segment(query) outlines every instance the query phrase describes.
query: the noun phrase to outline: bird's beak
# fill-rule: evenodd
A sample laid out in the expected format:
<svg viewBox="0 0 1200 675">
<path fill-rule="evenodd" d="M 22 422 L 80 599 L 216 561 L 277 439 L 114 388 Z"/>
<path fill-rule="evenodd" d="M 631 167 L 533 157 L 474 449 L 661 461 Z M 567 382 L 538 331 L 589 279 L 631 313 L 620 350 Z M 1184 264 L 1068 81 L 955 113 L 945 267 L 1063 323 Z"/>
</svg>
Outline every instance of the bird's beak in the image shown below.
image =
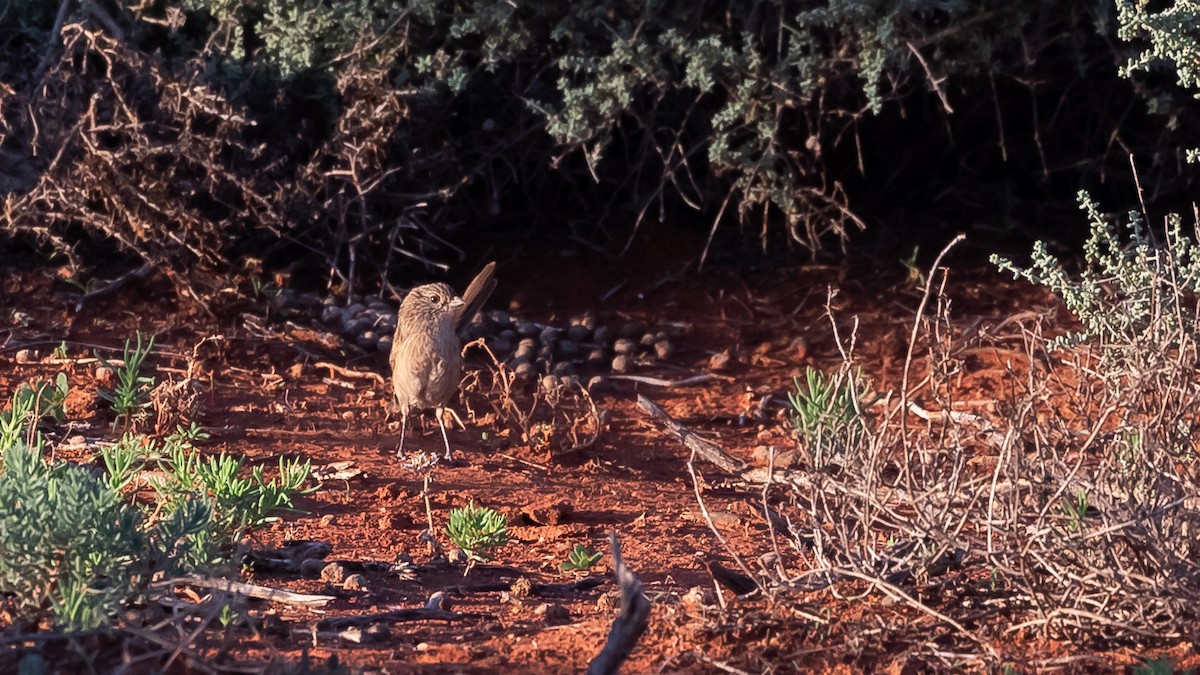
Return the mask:
<svg viewBox="0 0 1200 675">
<path fill-rule="evenodd" d="M 451 308 L 457 308 L 463 306 L 465 303 L 460 297 L 456 296 L 450 300 L 448 307 Z"/>
</svg>

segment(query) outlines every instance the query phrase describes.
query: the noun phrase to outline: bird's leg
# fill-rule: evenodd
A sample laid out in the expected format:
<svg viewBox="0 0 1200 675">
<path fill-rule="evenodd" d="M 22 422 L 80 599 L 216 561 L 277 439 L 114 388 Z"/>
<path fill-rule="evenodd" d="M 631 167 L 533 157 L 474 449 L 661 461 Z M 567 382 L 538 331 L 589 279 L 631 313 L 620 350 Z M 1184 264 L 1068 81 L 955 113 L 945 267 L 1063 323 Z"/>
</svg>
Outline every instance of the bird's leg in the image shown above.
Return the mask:
<svg viewBox="0 0 1200 675">
<path fill-rule="evenodd" d="M 448 407 L 444 409 L 449 413 L 457 423 L 461 430 L 466 431 L 465 425 L 455 410 Z"/>
<path fill-rule="evenodd" d="M 397 457 L 403 456 L 403 448 L 405 437 L 407 417 L 407 413 L 401 412 L 401 420 L 402 424 L 399 444 L 397 452 Z"/>
<path fill-rule="evenodd" d="M 443 420 L 444 409 L 439 407 L 435 411 L 435 413 L 439 427 L 441 431 L 445 445 L 445 460 L 451 460 L 451 452 L 445 427 Z"/>
</svg>

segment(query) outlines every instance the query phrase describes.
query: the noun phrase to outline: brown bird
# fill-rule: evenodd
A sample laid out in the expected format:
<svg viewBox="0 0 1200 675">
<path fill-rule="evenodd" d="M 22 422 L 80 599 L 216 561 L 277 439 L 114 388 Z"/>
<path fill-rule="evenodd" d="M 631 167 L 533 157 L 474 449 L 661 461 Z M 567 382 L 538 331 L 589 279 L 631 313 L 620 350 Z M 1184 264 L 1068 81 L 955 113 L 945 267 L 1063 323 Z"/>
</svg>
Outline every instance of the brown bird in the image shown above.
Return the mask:
<svg viewBox="0 0 1200 675">
<path fill-rule="evenodd" d="M 474 317 L 497 285 L 494 276 L 495 262 L 490 262 L 480 271 L 460 299 L 445 283 L 431 283 L 413 288 L 401 302 L 390 357 L 394 395 L 401 414 L 402 426 L 398 454 L 402 453 L 408 414 L 434 408 L 445 445 L 447 460 L 451 453 L 442 417 L 444 408 L 459 388 L 462 370 L 462 344 L 458 334 Z"/>
</svg>

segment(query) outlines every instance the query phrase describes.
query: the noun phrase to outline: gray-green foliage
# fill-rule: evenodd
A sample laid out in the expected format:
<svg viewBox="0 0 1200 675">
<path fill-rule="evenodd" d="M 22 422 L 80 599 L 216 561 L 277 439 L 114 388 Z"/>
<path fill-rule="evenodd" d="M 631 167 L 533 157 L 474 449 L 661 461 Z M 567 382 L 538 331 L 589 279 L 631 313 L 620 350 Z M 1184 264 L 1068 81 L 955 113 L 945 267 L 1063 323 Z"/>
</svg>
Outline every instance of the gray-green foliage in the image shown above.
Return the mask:
<svg viewBox="0 0 1200 675">
<path fill-rule="evenodd" d="M 813 179 L 822 172 L 822 147 L 862 114 L 878 114 L 886 103 L 935 77 L 993 72 L 997 53 L 1019 46 L 1023 28 L 1042 14 L 1068 17 L 1088 11 L 1069 3 L 933 0 L 831 0 L 826 3 L 793 3 L 782 0 L 740 0 L 712 5 L 548 1 L 517 4 L 487 0 L 384 2 L 358 0 L 185 0 L 184 7 L 197 16 L 210 16 L 215 26 L 210 44 L 238 63 L 261 64 L 287 78 L 304 72 L 333 73 L 355 56 L 390 61 L 395 86 L 427 93 L 425 104 L 445 105 L 476 83 L 492 97 L 505 88 L 536 113 L 559 150 L 578 151 L 598 181 L 601 161 L 632 127 L 648 139 L 628 162 L 660 172 L 662 189 L 673 190 L 686 204 L 711 214 L 781 220 L 794 240 L 813 247 L 827 234 L 843 235 L 854 218 L 839 185 Z M 504 133 L 521 134 L 523 128 L 498 128 L 494 140 L 503 145 Z"/>
<path fill-rule="evenodd" d="M 1200 24 L 1200 3 L 1195 0 L 1175 0 L 1164 4 L 1156 11 L 1152 11 L 1145 0 L 1117 0 L 1118 36 L 1127 41 L 1148 41 L 1148 47 L 1130 58 L 1120 71 L 1123 76 L 1129 77 L 1136 71 L 1147 71 L 1157 64 L 1169 63 L 1174 65 L 1178 82 L 1183 87 L 1194 90 L 1195 96 L 1200 97 L 1200 36 L 1196 29 Z"/>
<path fill-rule="evenodd" d="M 37 417 L 39 396 L 23 395 L 19 388 L 8 411 L 0 416 L 0 592 L 14 615 L 35 624 L 47 621 L 69 632 L 105 625 L 124 605 L 144 599 L 152 584 L 191 571 L 216 572 L 233 560 L 238 545 L 249 531 L 275 519 L 279 511 L 288 509 L 309 478 L 309 462 L 279 460 L 279 477 L 268 480 L 261 465 L 243 475 L 243 461 L 223 455 L 203 459 L 190 442 L 206 436 L 195 427 L 180 430 L 160 443 L 129 432 L 99 452 L 104 472 L 43 458 L 44 438 L 33 430 Z M 151 481 L 157 497 L 149 503 L 131 502 L 124 491 L 149 461 L 155 461 L 164 476 Z M 45 390 L 26 384 L 30 392 Z"/>
<path fill-rule="evenodd" d="M 841 456 L 861 443 L 867 430 L 866 420 L 861 411 L 862 401 L 868 390 L 860 374 L 832 376 L 826 376 L 822 371 L 808 367 L 803 380 L 798 376 L 794 378 L 794 391 L 788 393 L 793 425 L 811 453 L 818 468 L 824 468 L 827 462 Z"/>
<path fill-rule="evenodd" d="M 18 616 L 35 623 L 48 618 L 58 627 L 70 631 L 93 628 L 107 623 L 121 607 L 145 594 L 151 582 L 187 571 L 195 536 L 207 527 L 211 514 L 204 502 L 193 500 L 182 502 L 167 516 L 150 520 L 136 507 L 124 501 L 120 492 L 85 467 L 43 461 L 40 451 L 16 443 L 4 450 L 4 469 L 0 476 L 0 589 Z"/>
<path fill-rule="evenodd" d="M 1077 276 L 1071 275 L 1041 241 L 1034 245 L 1030 267 L 1024 268 L 1005 258 L 993 255 L 992 263 L 1015 276 L 1046 287 L 1060 297 L 1083 326 L 1082 330 L 1065 335 L 1053 341 L 1052 346 L 1062 348 L 1088 340 L 1131 356 L 1160 357 L 1165 349 L 1177 343 L 1182 331 L 1193 331 L 1197 323 L 1194 296 L 1200 289 L 1200 248 L 1183 232 L 1181 219 L 1176 215 L 1169 216 L 1164 241 L 1153 242 L 1138 211 L 1129 212 L 1123 232 L 1112 226 L 1086 192 L 1079 192 L 1079 201 L 1089 220 L 1089 235 L 1084 247 L 1084 265 Z"/>
<path fill-rule="evenodd" d="M 136 345 L 127 339 L 124 344 L 121 364 L 116 364 L 97 354 L 101 363 L 113 371 L 117 379 L 117 386 L 112 390 L 100 390 L 100 396 L 110 403 L 116 413 L 124 419 L 127 427 L 135 415 L 140 413 L 145 408 L 149 406 L 149 391 L 154 383 L 154 378 L 142 375 L 142 367 L 154 344 L 155 339 L 152 335 L 148 342 L 143 345 L 143 337 L 139 330 L 136 335 Z"/>
<path fill-rule="evenodd" d="M 483 560 L 490 559 L 494 550 L 500 548 L 508 542 L 507 518 L 501 513 L 490 508 L 476 506 L 472 500 L 466 507 L 452 509 L 449 515 L 449 520 L 446 531 L 452 542 L 472 560 Z"/>
<path fill-rule="evenodd" d="M 285 77 L 291 77 L 309 70 L 328 68 L 353 49 L 378 38 L 409 12 L 401 3 L 393 1 L 371 2 L 364 0 L 335 0 L 328 2 L 312 0 L 183 0 L 183 8 L 211 16 L 216 24 L 215 34 L 220 44 L 226 45 L 224 55 L 243 62 L 258 57 Z M 250 54 L 245 51 L 248 33 L 262 40 L 263 46 L 260 53 Z"/>
</svg>

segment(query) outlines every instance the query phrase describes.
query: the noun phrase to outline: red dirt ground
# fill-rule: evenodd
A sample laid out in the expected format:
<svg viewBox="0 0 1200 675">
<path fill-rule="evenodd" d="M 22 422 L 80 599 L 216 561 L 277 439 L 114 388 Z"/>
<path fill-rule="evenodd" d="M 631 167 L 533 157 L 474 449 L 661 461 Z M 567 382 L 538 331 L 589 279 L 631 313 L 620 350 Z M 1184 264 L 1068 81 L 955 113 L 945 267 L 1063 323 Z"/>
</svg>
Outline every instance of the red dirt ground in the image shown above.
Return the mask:
<svg viewBox="0 0 1200 675">
<path fill-rule="evenodd" d="M 900 267 L 864 281 L 845 267 L 811 266 L 737 274 L 721 271 L 673 275 L 656 259 L 620 266 L 548 255 L 521 268 L 501 262 L 501 286 L 491 304 L 531 318 L 560 321 L 588 309 L 609 320 L 678 321 L 690 327 L 669 363 L 646 374 L 672 378 L 708 372 L 712 353 L 729 348 L 734 358 L 716 381 L 675 390 L 612 382 L 596 397 L 610 421 L 596 446 L 560 457 L 510 441 L 478 419 L 449 434 L 460 461 L 432 471 L 431 503 L 440 530 L 449 509 L 472 500 L 508 513 L 514 541 L 500 551 L 494 566 L 423 574 L 412 580 L 370 572 L 365 591 L 346 591 L 313 579 L 259 574 L 252 582 L 339 597 L 323 614 L 255 604 L 255 613 L 270 612 L 298 621 L 422 606 L 433 591 L 524 576 L 543 584 L 573 580 L 556 568 L 576 543 L 607 554 L 594 573 L 609 572 L 607 534 L 618 531 L 627 563 L 643 582 L 654 604 L 649 627 L 624 672 L 788 672 L 806 670 L 918 672 L 945 667 L 908 650 L 913 645 L 937 643 L 947 631 L 877 594 L 854 600 L 821 591 L 786 606 L 724 592 L 729 611 L 681 600 L 694 586 L 713 596 L 705 558 L 731 563 L 700 514 L 685 465 L 689 451 L 655 430 L 634 406 L 635 393 L 644 393 L 680 421 L 707 435 L 736 457 L 762 463 L 760 446 L 789 447 L 788 426 L 780 419 L 739 425 L 767 392 L 782 396 L 805 365 L 833 369 L 840 361 L 825 312 L 826 288 L 835 287 L 839 329 L 846 335 L 857 318 L 857 353 L 878 392 L 897 387 L 919 294 Z M 391 561 L 404 552 L 423 563 L 429 554 L 417 535 L 426 527 L 421 475 L 395 461 L 397 433 L 385 420 L 386 388 L 316 368 L 292 341 L 252 336 L 236 314 L 212 319 L 194 305 L 182 303 L 152 280 L 121 295 L 97 299 L 75 314 L 78 291 L 41 269 L 11 273 L 4 280 L 5 326 L 0 329 L 0 394 L 6 399 L 19 381 L 67 372 L 73 392 L 68 404 L 69 427 L 50 438 L 111 439 L 110 415 L 95 400 L 95 363 L 80 363 L 97 347 L 116 348 L 137 329 L 159 335 L 151 362 L 159 378 L 180 376 L 195 343 L 212 334 L 226 338 L 218 354 L 204 361 L 206 453 L 239 453 L 271 467 L 280 456 L 309 458 L 316 465 L 351 459 L 365 476 L 326 485 L 298 502 L 304 513 L 287 518 L 257 535 L 260 547 L 288 539 L 316 539 L 333 544 L 331 559 Z M 273 656 L 297 660 L 304 648 L 316 659 L 335 653 L 343 663 L 372 672 L 580 672 L 601 647 L 615 613 L 615 585 L 610 581 L 594 590 L 548 599 L 485 591 L 451 596 L 452 610 L 482 615 L 465 621 L 397 623 L 386 642 L 360 645 L 330 638 L 245 637 L 225 660 L 249 664 Z M 1021 311 L 1056 315 L 1059 305 L 1043 291 L 983 270 L 952 273 L 949 288 L 956 323 L 994 325 Z M 752 508 L 758 492 L 725 484 L 714 467 L 700 467 L 708 484 L 704 501 L 730 545 L 749 560 L 770 550 L 764 523 Z M 1061 657 L 1068 670 L 1122 668 L 1150 655 L 1128 646 L 1086 658 L 1070 646 L 1029 636 L 996 647 L 1019 669 Z M 987 401 L 1002 375 L 997 355 L 981 355 L 956 398 Z M 382 357 L 347 359 L 304 343 L 303 350 L 350 369 L 386 373 Z M 902 638 L 879 629 L 901 616 L 929 632 Z M 1191 644 L 1160 652 L 1182 666 L 1200 663 Z M 408 442 L 440 453 L 441 438 L 430 424 L 423 436 Z M 537 524 L 526 514 L 563 505 L 559 522 Z M 64 340 L 72 363 L 51 363 L 51 351 Z M 793 611 L 798 606 L 829 621 L 823 627 Z M 92 457 L 60 448 L 59 457 L 86 462 Z M 17 350 L 32 349 L 33 363 L 17 363 Z M 626 285 L 607 302 L 600 296 L 623 281 Z"/>
</svg>

